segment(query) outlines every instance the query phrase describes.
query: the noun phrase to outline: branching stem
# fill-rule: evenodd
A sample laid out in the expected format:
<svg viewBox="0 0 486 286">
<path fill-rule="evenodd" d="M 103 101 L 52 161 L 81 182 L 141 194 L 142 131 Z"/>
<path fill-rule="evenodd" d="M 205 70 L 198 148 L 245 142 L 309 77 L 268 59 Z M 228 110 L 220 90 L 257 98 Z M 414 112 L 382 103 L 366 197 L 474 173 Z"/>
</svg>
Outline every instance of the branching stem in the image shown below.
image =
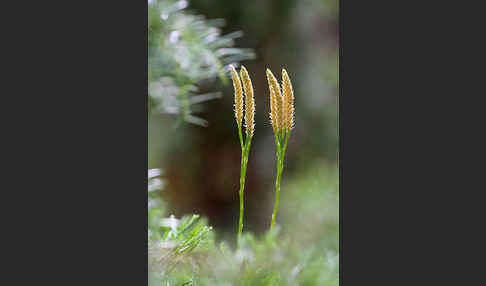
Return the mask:
<svg viewBox="0 0 486 286">
<path fill-rule="evenodd" d="M 280 185 L 283 169 L 283 165 L 288 141 L 291 132 L 289 131 L 286 133 L 283 131 L 275 136 L 277 152 L 276 151 L 277 159 L 277 173 L 275 187 L 275 201 L 271 221 L 270 231 L 272 231 L 275 224 L 278 210 L 279 203 Z"/>
<path fill-rule="evenodd" d="M 241 236 L 243 227 L 244 207 L 244 191 L 248 159 L 251 142 L 252 137 L 247 135 L 245 144 L 243 144 L 243 140 L 241 132 L 241 126 L 239 126 L 239 132 L 241 147 L 241 162 L 240 185 L 239 195 L 240 203 L 240 208 L 239 223 L 238 227 L 237 244 L 240 248 L 241 240 Z"/>
</svg>

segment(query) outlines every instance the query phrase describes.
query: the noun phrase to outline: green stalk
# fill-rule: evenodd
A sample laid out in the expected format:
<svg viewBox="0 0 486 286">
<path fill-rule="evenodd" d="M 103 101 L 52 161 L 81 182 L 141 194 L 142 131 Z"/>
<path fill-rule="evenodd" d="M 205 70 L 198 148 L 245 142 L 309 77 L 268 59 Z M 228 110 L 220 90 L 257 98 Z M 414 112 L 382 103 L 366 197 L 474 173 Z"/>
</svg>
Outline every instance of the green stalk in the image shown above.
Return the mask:
<svg viewBox="0 0 486 286">
<path fill-rule="evenodd" d="M 238 124 L 238 131 L 240 143 L 242 151 L 243 151 L 244 146 L 243 145 L 243 139 L 241 129 L 241 124 Z"/>
<path fill-rule="evenodd" d="M 283 166 L 288 140 L 290 136 L 290 130 L 286 135 L 284 131 L 276 135 L 277 157 L 277 173 L 275 187 L 275 200 L 274 207 L 272 215 L 270 230 L 271 232 L 275 224 L 279 204 L 280 184 L 283 170 Z M 283 142 L 285 144 L 282 146 Z"/>
<path fill-rule="evenodd" d="M 240 138 L 241 142 L 242 150 L 241 162 L 240 185 L 239 197 L 240 199 L 240 212 L 238 229 L 237 242 L 238 247 L 240 247 L 241 237 L 243 227 L 244 207 L 244 190 L 248 158 L 251 142 L 251 136 L 247 136 L 245 145 L 244 146 L 241 134 L 241 129 L 239 129 Z"/>
<path fill-rule="evenodd" d="M 288 140 L 290 136 L 291 132 L 291 130 L 289 130 L 286 135 L 285 140 L 284 147 L 283 145 L 282 160 L 282 165 L 283 163 L 287 147 Z M 283 164 L 282 167 L 283 169 Z"/>
<path fill-rule="evenodd" d="M 282 166 L 281 162 L 280 157 L 281 156 L 277 155 L 277 174 L 275 186 L 275 198 L 274 209 L 272 215 L 270 230 L 271 232 L 275 224 L 276 217 L 278 210 L 279 200 L 280 186 L 281 174 Z M 280 151 L 277 152 L 280 153 Z"/>
</svg>

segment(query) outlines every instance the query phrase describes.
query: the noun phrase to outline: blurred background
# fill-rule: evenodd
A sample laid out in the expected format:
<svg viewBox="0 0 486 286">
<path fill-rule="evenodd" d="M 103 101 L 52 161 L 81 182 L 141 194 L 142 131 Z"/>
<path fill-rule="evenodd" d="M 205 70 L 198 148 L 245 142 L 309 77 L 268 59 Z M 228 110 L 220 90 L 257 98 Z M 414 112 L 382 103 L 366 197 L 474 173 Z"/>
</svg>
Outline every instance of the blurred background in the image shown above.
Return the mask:
<svg viewBox="0 0 486 286">
<path fill-rule="evenodd" d="M 227 68 L 229 64 L 246 65 L 254 86 L 256 105 L 255 133 L 249 158 L 245 190 L 245 230 L 258 234 L 268 229 L 273 208 L 276 167 L 275 145 L 269 118 L 269 94 L 265 71 L 268 67 L 281 80 L 281 68 L 288 70 L 294 89 L 295 101 L 295 128 L 289 141 L 282 181 L 281 200 L 278 223 L 290 222 L 304 233 L 307 225 L 319 223 L 325 232 L 335 234 L 327 246 L 337 249 L 338 201 L 338 65 L 339 56 L 338 0 L 255 0 L 237 1 L 195 0 L 189 1 L 151 0 L 149 6 L 149 169 L 161 169 L 163 187 L 160 193 L 166 213 L 180 216 L 190 213 L 197 213 L 208 218 L 208 222 L 218 231 L 219 239 L 234 239 L 239 211 L 240 148 L 233 108 L 233 89 Z"/>
</svg>

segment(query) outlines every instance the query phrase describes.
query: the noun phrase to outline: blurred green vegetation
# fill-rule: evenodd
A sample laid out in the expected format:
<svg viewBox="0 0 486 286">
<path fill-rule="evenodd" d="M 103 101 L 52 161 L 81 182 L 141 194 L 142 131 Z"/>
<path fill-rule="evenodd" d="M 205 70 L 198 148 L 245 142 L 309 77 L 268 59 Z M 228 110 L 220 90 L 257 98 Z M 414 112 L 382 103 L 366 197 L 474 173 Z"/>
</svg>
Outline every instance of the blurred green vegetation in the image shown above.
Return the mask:
<svg viewBox="0 0 486 286">
<path fill-rule="evenodd" d="M 192 0 L 149 0 L 149 40 L 149 147 L 148 224 L 150 285 L 338 285 L 338 164 L 338 0 L 252 0 L 240 1 Z M 283 174 L 277 232 L 268 234 L 274 198 L 275 168 L 275 148 L 269 118 L 269 99 L 265 71 L 268 66 L 280 80 L 280 71 L 284 67 L 289 73 L 295 92 L 295 128 L 289 142 Z M 233 110 L 233 91 L 227 72 L 228 64 L 247 66 L 254 86 L 256 104 L 255 133 L 249 158 L 245 194 L 245 219 L 243 249 L 234 250 L 237 227 L 240 149 Z"/>
<path fill-rule="evenodd" d="M 220 19 L 214 20 L 207 20 L 202 16 L 189 13 L 184 10 L 188 6 L 188 1 L 162 0 L 149 1 L 148 22 L 148 42 L 149 112 L 153 112 L 179 115 L 178 118 L 191 123 L 206 126 L 206 121 L 194 115 L 190 106 L 222 96 L 219 92 L 201 93 L 197 84 L 206 80 L 211 80 L 218 76 L 222 81 L 226 81 L 223 69 L 224 65 L 241 60 L 254 58 L 253 52 L 249 49 L 232 48 L 235 38 L 241 37 L 241 32 L 234 32 L 223 36 L 220 29 L 224 24 L 224 20 Z"/>
<path fill-rule="evenodd" d="M 234 250 L 224 241 L 219 244 L 215 242 L 215 234 L 207 225 L 207 221 L 196 215 L 187 215 L 180 219 L 164 217 L 163 210 L 152 207 L 149 212 L 149 285 L 339 285 L 338 233 L 338 166 L 320 162 L 321 164 L 307 166 L 300 176 L 290 179 L 282 188 L 282 212 L 279 220 L 280 226 L 275 232 L 257 236 L 248 232 L 244 233 L 241 249 Z"/>
</svg>

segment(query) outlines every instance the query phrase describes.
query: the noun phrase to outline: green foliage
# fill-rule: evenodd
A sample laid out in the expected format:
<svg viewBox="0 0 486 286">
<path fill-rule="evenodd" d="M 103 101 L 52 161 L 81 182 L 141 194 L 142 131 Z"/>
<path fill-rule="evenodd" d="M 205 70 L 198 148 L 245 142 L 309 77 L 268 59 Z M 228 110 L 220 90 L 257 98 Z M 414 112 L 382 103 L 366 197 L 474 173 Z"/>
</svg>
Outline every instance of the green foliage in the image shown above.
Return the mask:
<svg viewBox="0 0 486 286">
<path fill-rule="evenodd" d="M 223 82 L 227 81 L 224 70 L 226 65 L 248 59 L 254 58 L 254 53 L 249 49 L 243 49 L 233 48 L 234 39 L 242 36 L 242 32 L 235 32 L 222 36 L 221 28 L 224 24 L 224 20 L 206 20 L 203 16 L 190 14 L 185 9 L 189 3 L 185 0 L 153 0 L 149 2 L 148 19 L 148 66 L 149 88 L 149 112 L 173 114 L 178 114 L 180 120 L 184 120 L 195 124 L 206 125 L 206 121 L 193 115 L 191 106 L 221 96 L 220 92 L 214 92 L 193 96 L 199 93 L 198 84 L 204 81 L 213 80 L 218 76 Z"/>
<path fill-rule="evenodd" d="M 148 232 L 149 242 L 153 239 L 161 239 L 159 228 L 161 224 L 161 218 L 163 217 L 165 208 L 163 201 L 160 198 L 160 193 L 162 189 L 163 185 L 163 180 L 159 177 L 163 174 L 160 169 L 149 169 L 148 172 Z"/>
<path fill-rule="evenodd" d="M 214 244 L 213 237 L 212 228 L 208 226 L 206 220 L 199 218 L 198 214 L 177 219 L 173 216 L 166 218 L 159 218 L 160 223 L 157 230 L 160 234 L 159 238 L 154 236 L 149 241 L 148 248 L 149 262 L 149 272 L 152 282 L 166 279 L 168 277 L 172 280 L 179 281 L 182 276 L 185 280 L 184 269 L 188 269 L 199 268 L 198 264 L 203 262 L 208 251 L 212 250 Z"/>
<path fill-rule="evenodd" d="M 207 222 L 196 215 L 186 216 L 179 220 L 173 217 L 160 219 L 160 239 L 149 242 L 149 285 L 239 285 L 243 286 L 264 285 L 339 285 L 337 216 L 338 208 L 338 175 L 337 166 L 330 166 L 322 162 L 304 169 L 303 175 L 282 184 L 282 210 L 280 220 L 285 226 L 281 232 L 278 225 L 271 231 L 259 237 L 247 232 L 242 234 L 240 247 L 234 250 L 230 248 L 223 242 L 216 244 L 214 238 L 214 231 L 207 226 Z"/>
</svg>

